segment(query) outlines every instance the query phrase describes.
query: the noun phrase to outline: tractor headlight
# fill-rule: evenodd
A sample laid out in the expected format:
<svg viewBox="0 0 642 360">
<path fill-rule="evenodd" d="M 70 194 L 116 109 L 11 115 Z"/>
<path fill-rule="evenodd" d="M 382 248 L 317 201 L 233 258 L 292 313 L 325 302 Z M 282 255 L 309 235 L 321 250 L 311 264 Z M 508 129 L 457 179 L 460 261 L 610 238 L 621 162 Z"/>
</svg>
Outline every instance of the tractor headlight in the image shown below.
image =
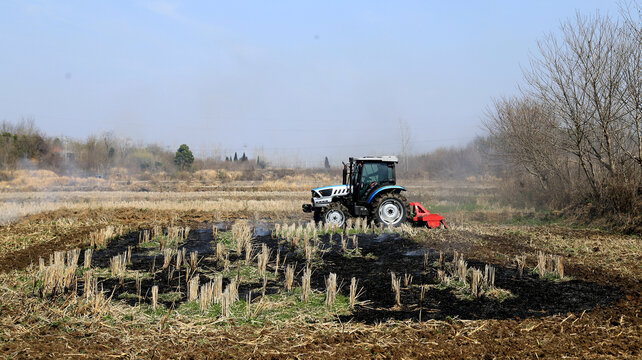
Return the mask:
<svg viewBox="0 0 642 360">
<path fill-rule="evenodd" d="M 331 196 L 333 191 L 332 189 L 324 189 L 319 191 L 319 193 L 322 195 L 320 196 L 326 197 Z"/>
</svg>

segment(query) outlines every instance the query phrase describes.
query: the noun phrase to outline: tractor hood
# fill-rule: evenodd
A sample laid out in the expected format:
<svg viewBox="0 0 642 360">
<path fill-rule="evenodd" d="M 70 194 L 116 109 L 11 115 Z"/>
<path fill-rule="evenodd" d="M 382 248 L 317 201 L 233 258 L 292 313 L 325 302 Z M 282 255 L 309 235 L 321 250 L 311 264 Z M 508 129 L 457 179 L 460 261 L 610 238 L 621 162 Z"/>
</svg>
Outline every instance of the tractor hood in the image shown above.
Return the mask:
<svg viewBox="0 0 642 360">
<path fill-rule="evenodd" d="M 349 185 L 332 185 L 330 186 L 321 187 L 313 189 L 312 188 L 312 192 L 316 194 L 316 196 L 321 197 L 336 196 L 347 195 L 349 192 Z"/>
</svg>

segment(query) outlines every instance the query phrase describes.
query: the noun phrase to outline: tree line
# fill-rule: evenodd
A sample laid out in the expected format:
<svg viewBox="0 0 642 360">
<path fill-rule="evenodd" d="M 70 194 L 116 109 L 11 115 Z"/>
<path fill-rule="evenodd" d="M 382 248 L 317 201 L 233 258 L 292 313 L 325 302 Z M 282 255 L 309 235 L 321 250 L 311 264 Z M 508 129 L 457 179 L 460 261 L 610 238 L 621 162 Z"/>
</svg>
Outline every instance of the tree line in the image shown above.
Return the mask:
<svg viewBox="0 0 642 360">
<path fill-rule="evenodd" d="M 92 135 L 82 140 L 48 136 L 36 127 L 33 120 L 27 119 L 14 124 L 5 121 L 0 124 L 0 170 L 12 170 L 26 168 L 48 169 L 60 174 L 96 175 L 123 170 L 134 173 L 151 172 L 164 172 L 170 174 L 201 169 L 233 169 L 250 170 L 256 168 L 265 168 L 268 163 L 263 159 L 250 160 L 244 153 L 239 162 L 225 161 L 212 157 L 196 158 L 187 144 L 180 145 L 178 149 L 171 149 L 155 144 L 140 144 L 128 139 L 120 138 L 109 132 L 97 135 Z"/>
<path fill-rule="evenodd" d="M 24 168 L 50 169 L 60 174 L 80 173 L 82 175 L 104 174 L 124 170 L 131 173 L 158 172 L 172 173 L 204 169 L 232 169 L 249 170 L 266 168 L 270 165 L 263 156 L 250 159 L 245 152 L 232 154 L 221 159 L 213 157 L 196 158 L 187 144 L 182 144 L 175 150 L 155 144 L 144 145 L 128 139 L 122 139 L 109 132 L 90 136 L 82 140 L 47 136 L 35 126 L 33 120 L 24 120 L 14 124 L 4 121 L 0 125 L 0 170 L 10 170 Z M 400 168 L 399 172 L 402 177 L 424 177 L 428 176 L 432 179 L 463 179 L 485 173 L 488 169 L 481 154 L 486 152 L 486 140 L 481 137 L 462 147 L 440 148 L 427 154 L 408 155 L 409 172 Z M 332 172 L 331 163 L 326 155 L 319 167 Z"/>
<path fill-rule="evenodd" d="M 510 164 L 510 179 L 515 185 L 515 195 L 530 204 L 563 207 L 572 204 L 589 204 L 598 214 L 603 212 L 639 213 L 642 188 L 642 11 L 639 4 L 633 3 L 623 9 L 619 20 L 598 13 L 587 16 L 579 14 L 562 24 L 559 32 L 550 34 L 539 42 L 537 51 L 524 71 L 524 84 L 520 89 L 520 95 L 495 99 L 489 108 L 484 125 L 488 129 L 492 155 Z"/>
</svg>

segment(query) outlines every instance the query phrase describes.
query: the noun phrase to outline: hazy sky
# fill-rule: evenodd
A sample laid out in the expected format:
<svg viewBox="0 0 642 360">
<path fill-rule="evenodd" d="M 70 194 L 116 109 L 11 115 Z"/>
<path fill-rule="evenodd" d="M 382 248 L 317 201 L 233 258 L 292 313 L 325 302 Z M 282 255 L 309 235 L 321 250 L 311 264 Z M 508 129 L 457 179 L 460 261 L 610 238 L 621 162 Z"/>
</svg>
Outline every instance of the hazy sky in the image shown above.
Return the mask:
<svg viewBox="0 0 642 360">
<path fill-rule="evenodd" d="M 247 150 L 249 155 L 261 145 L 267 153 L 289 154 L 316 162 L 325 154 L 335 162 L 350 155 L 394 153 L 400 152 L 399 118 L 406 120 L 412 132 L 412 150 L 420 153 L 441 146 L 462 145 L 481 132 L 480 121 L 491 98 L 515 93 L 530 52 L 536 51 L 536 41 L 578 11 L 585 13 L 600 11 L 617 17 L 617 2 L 604 0 L 546 1 L 134 1 L 22 1 L 0 0 L 0 120 L 15 122 L 22 118 L 32 118 L 48 135 L 64 135 L 78 138 L 108 130 L 144 142 L 155 142 L 175 148 L 186 142 L 197 154 L 218 147 L 230 152 Z"/>
</svg>

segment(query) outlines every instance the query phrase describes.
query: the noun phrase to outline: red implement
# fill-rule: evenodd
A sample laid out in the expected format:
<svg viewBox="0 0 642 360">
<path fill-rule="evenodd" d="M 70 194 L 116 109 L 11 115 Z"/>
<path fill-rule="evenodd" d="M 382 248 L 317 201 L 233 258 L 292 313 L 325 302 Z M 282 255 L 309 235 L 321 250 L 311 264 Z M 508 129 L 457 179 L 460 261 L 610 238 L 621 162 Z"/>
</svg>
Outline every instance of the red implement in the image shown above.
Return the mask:
<svg viewBox="0 0 642 360">
<path fill-rule="evenodd" d="M 448 227 L 444 221 L 444 217 L 437 214 L 432 214 L 427 210 L 418 202 L 411 202 L 410 205 L 412 208 L 413 218 L 413 222 L 418 224 L 425 223 L 428 228 L 438 228 L 442 226 L 447 229 Z"/>
</svg>

